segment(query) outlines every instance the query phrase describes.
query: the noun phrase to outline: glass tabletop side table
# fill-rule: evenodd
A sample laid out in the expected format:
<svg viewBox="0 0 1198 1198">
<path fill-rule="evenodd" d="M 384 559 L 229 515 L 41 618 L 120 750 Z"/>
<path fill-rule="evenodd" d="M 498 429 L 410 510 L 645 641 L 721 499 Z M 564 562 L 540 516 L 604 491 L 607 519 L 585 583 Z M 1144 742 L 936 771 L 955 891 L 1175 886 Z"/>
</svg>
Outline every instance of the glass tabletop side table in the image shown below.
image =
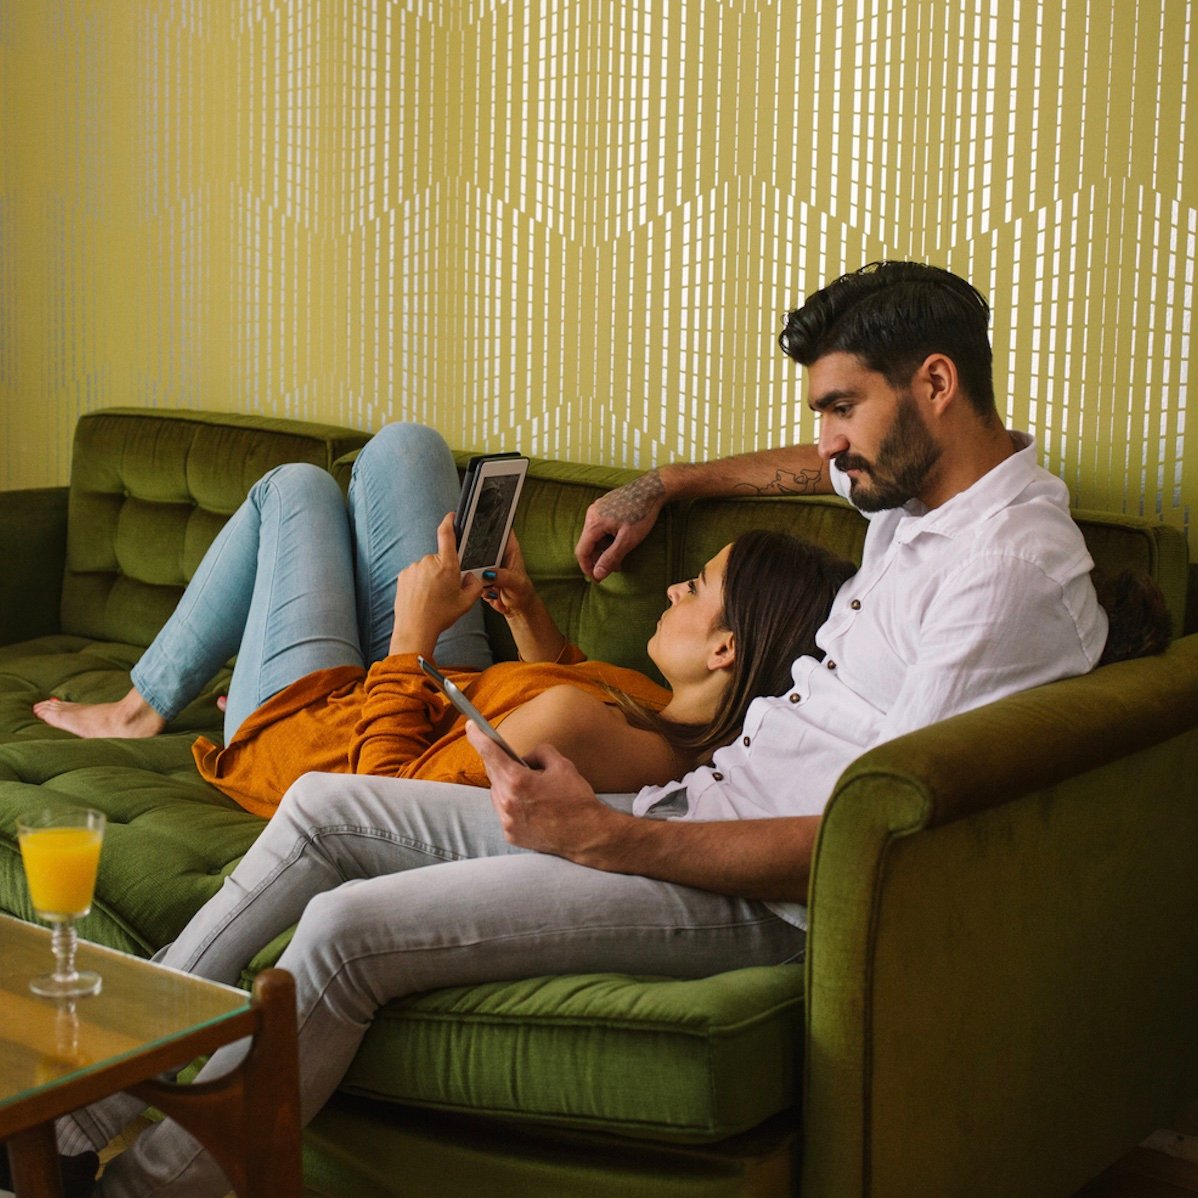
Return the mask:
<svg viewBox="0 0 1198 1198">
<path fill-rule="evenodd" d="M 0 915 L 0 1142 L 7 1142 L 18 1198 L 56 1198 L 59 1194 L 54 1119 L 121 1090 L 131 1093 L 180 1123 L 205 1146 L 225 1172 L 232 1188 L 244 1198 L 297 1198 L 302 1192 L 294 982 L 285 970 L 265 970 L 256 980 L 252 994 L 194 977 L 99 946 L 80 943 L 79 961 L 102 975 L 101 993 L 74 1000 L 48 1000 L 29 993 L 29 978 L 44 969 L 50 933 L 45 929 Z M 254 1038 L 246 1059 L 225 1077 L 197 1085 L 174 1085 L 157 1077 L 245 1036 Z"/>
</svg>

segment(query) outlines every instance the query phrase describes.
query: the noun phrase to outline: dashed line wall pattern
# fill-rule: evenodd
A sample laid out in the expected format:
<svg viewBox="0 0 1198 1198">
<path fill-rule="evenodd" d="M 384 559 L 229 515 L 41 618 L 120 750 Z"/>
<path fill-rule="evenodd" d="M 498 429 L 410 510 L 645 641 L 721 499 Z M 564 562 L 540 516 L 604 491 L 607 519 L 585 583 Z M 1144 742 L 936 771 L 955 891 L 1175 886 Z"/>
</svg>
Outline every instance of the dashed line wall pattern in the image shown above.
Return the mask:
<svg viewBox="0 0 1198 1198">
<path fill-rule="evenodd" d="M 884 255 L 936 261 L 970 277 L 993 302 L 996 389 L 1009 422 L 1031 430 L 1079 505 L 1153 515 L 1186 528 L 1198 497 L 1198 446 L 1186 422 L 1194 375 L 1191 319 L 1198 248 L 1198 150 L 1188 149 L 1196 0 L 1056 0 L 315 0 L 0 0 L 0 487 L 64 482 L 76 417 L 101 405 L 195 406 L 324 420 L 372 429 L 397 418 L 432 422 L 456 445 L 640 467 L 758 448 L 815 435 L 798 372 L 774 347 L 783 312 L 833 275 Z"/>
</svg>

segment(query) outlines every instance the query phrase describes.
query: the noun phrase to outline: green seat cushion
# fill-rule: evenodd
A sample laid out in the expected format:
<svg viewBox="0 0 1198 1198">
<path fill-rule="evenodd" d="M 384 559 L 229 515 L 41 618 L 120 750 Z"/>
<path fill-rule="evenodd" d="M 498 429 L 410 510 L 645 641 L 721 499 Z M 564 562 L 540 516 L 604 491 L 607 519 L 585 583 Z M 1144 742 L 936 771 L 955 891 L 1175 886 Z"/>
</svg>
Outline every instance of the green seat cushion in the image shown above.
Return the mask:
<svg viewBox="0 0 1198 1198">
<path fill-rule="evenodd" d="M 262 829 L 263 823 L 197 777 L 190 750 L 191 734 L 168 734 L 149 740 L 29 740 L 0 745 L 0 910 L 31 921 L 34 917 L 23 876 L 16 837 L 16 822 L 22 813 L 49 802 L 85 805 L 105 812 L 107 824 L 92 912 L 78 924 L 81 936 L 145 957 L 175 938 L 193 914 L 216 890 Z"/>
<path fill-rule="evenodd" d="M 798 1101 L 802 1033 L 803 969 L 798 966 L 745 969 L 698 980 L 649 979 L 615 975 L 548 977 L 443 990 L 387 1006 L 375 1021 L 345 1081 L 349 1091 L 422 1106 L 552 1122 L 662 1139 L 716 1140 L 746 1129 Z"/>
<path fill-rule="evenodd" d="M 74 739 L 71 734 L 58 731 L 38 720 L 31 711 L 34 703 L 51 695 L 71 701 L 104 702 L 120 698 L 130 689 L 130 670 L 144 651 L 140 646 L 93 640 L 83 637 L 58 634 L 0 647 L 0 744 L 13 740 L 51 740 Z M 226 692 L 230 671 L 224 668 L 172 722 L 171 729 L 193 729 L 220 736 L 224 718 L 216 705 L 216 695 Z"/>
<path fill-rule="evenodd" d="M 542 977 L 439 990 L 388 1003 L 376 1017 L 342 1087 L 351 1093 L 406 1105 L 548 1123 L 679 1142 L 709 1142 L 731 1136 L 799 1103 L 805 971 L 797 965 L 745 968 L 701 979 L 681 980 L 608 974 Z M 291 934 L 286 932 L 252 961 L 245 978 L 277 961 Z"/>
</svg>

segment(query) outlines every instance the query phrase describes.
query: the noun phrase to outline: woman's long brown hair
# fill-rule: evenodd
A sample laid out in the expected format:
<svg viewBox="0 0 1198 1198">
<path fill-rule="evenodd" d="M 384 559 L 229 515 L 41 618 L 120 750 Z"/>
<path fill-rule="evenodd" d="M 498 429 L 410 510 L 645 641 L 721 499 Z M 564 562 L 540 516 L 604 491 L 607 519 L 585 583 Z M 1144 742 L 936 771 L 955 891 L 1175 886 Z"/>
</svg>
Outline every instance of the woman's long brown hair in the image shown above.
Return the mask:
<svg viewBox="0 0 1198 1198">
<path fill-rule="evenodd" d="M 672 721 L 617 691 L 616 696 L 627 719 L 634 726 L 661 734 L 684 762 L 701 763 L 734 738 L 742 726 L 748 706 L 758 696 L 782 694 L 790 684 L 792 663 L 801 655 L 823 657 L 814 640 L 840 587 L 855 571 L 855 566 L 819 547 L 791 535 L 770 530 L 752 530 L 733 541 L 723 580 L 723 610 L 716 626 L 730 631 L 735 639 L 736 654 L 729 681 L 711 723 L 685 724 Z"/>
</svg>

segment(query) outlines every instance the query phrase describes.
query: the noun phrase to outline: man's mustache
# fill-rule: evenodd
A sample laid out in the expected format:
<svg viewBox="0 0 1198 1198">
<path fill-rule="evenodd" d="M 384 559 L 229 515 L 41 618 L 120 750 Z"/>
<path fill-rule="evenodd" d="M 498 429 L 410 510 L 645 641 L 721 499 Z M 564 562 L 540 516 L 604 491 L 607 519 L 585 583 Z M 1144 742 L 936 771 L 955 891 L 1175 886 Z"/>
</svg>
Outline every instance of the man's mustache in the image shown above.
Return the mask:
<svg viewBox="0 0 1198 1198">
<path fill-rule="evenodd" d="M 836 466 L 842 471 L 856 470 L 866 474 L 872 474 L 873 470 L 868 462 L 862 457 L 845 452 L 834 459 Z"/>
</svg>

